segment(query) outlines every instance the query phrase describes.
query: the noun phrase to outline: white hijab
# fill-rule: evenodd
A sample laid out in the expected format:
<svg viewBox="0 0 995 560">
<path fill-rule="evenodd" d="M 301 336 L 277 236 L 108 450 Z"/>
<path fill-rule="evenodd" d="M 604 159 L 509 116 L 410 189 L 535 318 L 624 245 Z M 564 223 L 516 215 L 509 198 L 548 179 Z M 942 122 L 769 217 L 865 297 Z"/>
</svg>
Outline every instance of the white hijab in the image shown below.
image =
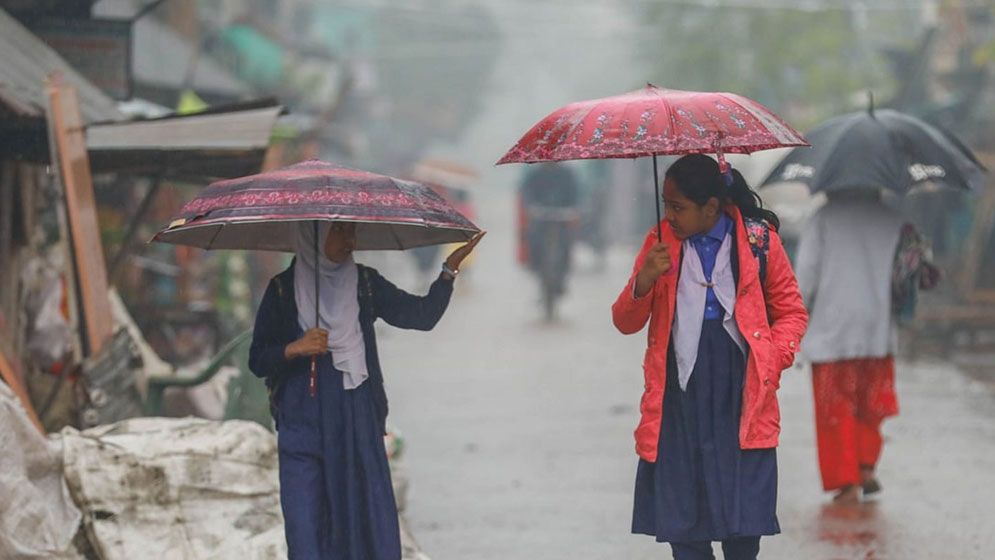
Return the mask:
<svg viewBox="0 0 995 560">
<path fill-rule="evenodd" d="M 317 266 L 319 276 L 320 298 L 315 295 L 315 268 L 314 222 L 307 221 L 296 224 L 295 238 L 296 258 L 294 281 L 299 326 L 305 331 L 315 326 L 315 308 L 318 304 L 320 326 L 329 332 L 328 345 L 335 367 L 344 373 L 343 385 L 346 390 L 356 389 L 369 377 L 366 361 L 365 344 L 359 320 L 358 283 L 358 268 L 352 257 L 341 263 L 332 262 L 324 255 L 324 242 L 331 228 L 331 222 L 320 222 L 319 227 L 319 240 Z"/>
</svg>

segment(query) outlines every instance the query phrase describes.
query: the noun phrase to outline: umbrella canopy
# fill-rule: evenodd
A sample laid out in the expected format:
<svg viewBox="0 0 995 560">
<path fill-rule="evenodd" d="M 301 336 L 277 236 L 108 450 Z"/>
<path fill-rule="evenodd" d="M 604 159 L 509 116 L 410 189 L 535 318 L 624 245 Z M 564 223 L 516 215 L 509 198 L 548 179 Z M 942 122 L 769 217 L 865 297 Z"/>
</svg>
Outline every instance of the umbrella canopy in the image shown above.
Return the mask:
<svg viewBox="0 0 995 560">
<path fill-rule="evenodd" d="M 431 189 L 422 184 L 318 161 L 307 161 L 274 171 L 212 183 L 183 207 L 167 228 L 154 237 L 155 241 L 212 249 L 268 250 L 294 252 L 295 221 L 334 221 L 357 223 L 357 250 L 403 249 L 427 245 L 467 241 L 480 230 Z"/>
<path fill-rule="evenodd" d="M 625 158 L 672 154 L 707 153 L 745 153 L 781 147 L 808 146 L 805 138 L 775 114 L 757 102 L 733 93 L 696 92 L 666 89 L 649 84 L 643 89 L 616 96 L 574 103 L 554 111 L 534 126 L 499 160 L 497 164 L 592 159 Z"/>
<path fill-rule="evenodd" d="M 886 188 L 904 194 L 921 182 L 935 182 L 966 189 L 977 189 L 983 184 L 985 170 L 972 153 L 954 136 L 915 117 L 889 109 L 877 110 L 870 109 L 830 119 L 807 135 L 814 146 L 811 150 L 792 150 L 769 174 L 762 185 L 788 181 L 804 182 L 813 192 L 861 188 Z"/>
<path fill-rule="evenodd" d="M 629 158 L 653 156 L 654 186 L 659 239 L 663 238 L 659 226 L 661 215 L 657 156 L 699 153 L 716 153 L 722 172 L 730 170 L 723 153 L 748 153 L 783 147 L 809 146 L 804 137 L 767 108 L 745 97 L 732 93 L 698 92 L 667 89 L 648 84 L 645 88 L 617 96 L 573 103 L 553 112 L 531 128 L 497 163 L 529 163 L 589 159 Z"/>
</svg>

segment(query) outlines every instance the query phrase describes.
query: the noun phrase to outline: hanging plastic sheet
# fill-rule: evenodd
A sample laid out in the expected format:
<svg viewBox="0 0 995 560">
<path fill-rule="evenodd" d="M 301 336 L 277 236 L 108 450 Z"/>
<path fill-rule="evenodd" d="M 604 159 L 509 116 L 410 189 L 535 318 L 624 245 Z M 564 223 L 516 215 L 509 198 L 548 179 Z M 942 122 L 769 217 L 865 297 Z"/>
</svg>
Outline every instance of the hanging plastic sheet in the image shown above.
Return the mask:
<svg viewBox="0 0 995 560">
<path fill-rule="evenodd" d="M 44 559 L 83 560 L 71 543 L 80 525 L 81 513 L 72 500 L 62 475 L 61 455 L 57 443 L 48 441 L 29 419 L 19 400 L 7 385 L 0 381 L 0 450 L 0 495 L 4 496 L 0 504 L 0 558 L 13 560 Z"/>
</svg>

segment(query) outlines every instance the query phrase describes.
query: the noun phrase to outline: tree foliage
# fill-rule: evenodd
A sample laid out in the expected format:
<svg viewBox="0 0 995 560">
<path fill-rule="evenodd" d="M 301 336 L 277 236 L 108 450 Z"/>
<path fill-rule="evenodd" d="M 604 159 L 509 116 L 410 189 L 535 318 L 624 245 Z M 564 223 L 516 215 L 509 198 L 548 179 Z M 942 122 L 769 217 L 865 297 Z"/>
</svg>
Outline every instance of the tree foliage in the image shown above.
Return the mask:
<svg viewBox="0 0 995 560">
<path fill-rule="evenodd" d="M 830 115 L 852 109 L 855 95 L 869 89 L 884 93 L 894 87 L 877 49 L 892 40 L 907 41 L 913 37 L 891 38 L 891 30 L 898 31 L 898 20 L 887 21 L 884 14 L 861 14 L 842 9 L 813 12 L 789 9 L 737 9 L 696 6 L 655 4 L 645 9 L 645 17 L 658 29 L 651 61 L 658 85 L 680 89 L 735 92 L 753 98 L 783 114 L 800 127 L 807 127 Z"/>
</svg>

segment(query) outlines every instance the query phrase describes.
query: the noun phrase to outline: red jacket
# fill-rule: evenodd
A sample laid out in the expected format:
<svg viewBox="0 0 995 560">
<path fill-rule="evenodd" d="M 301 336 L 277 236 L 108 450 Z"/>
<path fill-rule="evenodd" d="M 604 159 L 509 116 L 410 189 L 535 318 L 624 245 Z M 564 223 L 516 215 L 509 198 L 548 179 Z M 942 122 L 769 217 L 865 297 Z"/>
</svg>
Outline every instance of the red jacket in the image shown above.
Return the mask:
<svg viewBox="0 0 995 560">
<path fill-rule="evenodd" d="M 739 274 L 737 280 L 737 298 L 734 315 L 738 327 L 749 347 L 740 426 L 740 446 L 745 449 L 777 447 L 780 428 L 780 415 L 776 394 L 782 371 L 792 364 L 808 322 L 808 318 L 795 277 L 779 236 L 771 228 L 767 258 L 766 282 L 761 290 L 757 260 L 753 255 L 739 208 L 732 206 L 725 209 L 735 220 Z M 650 294 L 634 299 L 634 283 L 648 249 L 656 243 L 656 228 L 650 231 L 636 260 L 631 278 L 612 307 L 613 321 L 617 329 L 624 334 L 637 333 L 649 322 L 648 343 L 644 359 L 644 393 L 640 403 L 641 420 L 635 432 L 636 450 L 640 457 L 651 462 L 656 461 L 665 385 L 668 347 L 674 317 L 681 244 L 667 224 L 661 223 L 663 240 L 670 247 L 672 269 L 659 278 Z"/>
</svg>

